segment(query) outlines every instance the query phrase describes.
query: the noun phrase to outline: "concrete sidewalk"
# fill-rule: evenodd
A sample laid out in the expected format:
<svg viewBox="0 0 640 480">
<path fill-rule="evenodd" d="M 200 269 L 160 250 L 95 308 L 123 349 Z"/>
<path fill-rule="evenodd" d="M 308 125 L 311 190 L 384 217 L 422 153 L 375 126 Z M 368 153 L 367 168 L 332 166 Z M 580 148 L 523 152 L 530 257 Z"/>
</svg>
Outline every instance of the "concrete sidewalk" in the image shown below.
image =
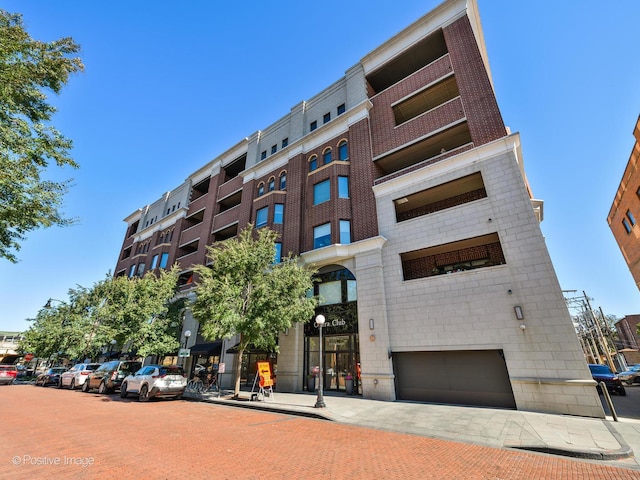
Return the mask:
<svg viewBox="0 0 640 480">
<path fill-rule="evenodd" d="M 403 402 L 387 402 L 364 399 L 357 396 L 336 395 L 328 393 L 324 396 L 326 408 L 315 408 L 316 394 L 274 392 L 273 396 L 250 402 L 251 394 L 243 391 L 239 400 L 230 399 L 232 392 L 224 391 L 219 395 L 215 393 L 199 394 L 185 393 L 185 398 L 239 407 L 259 409 L 324 419 L 352 425 L 500 448 L 515 448 L 593 460 L 627 468 L 640 469 L 640 421 L 621 418 L 615 423 L 610 417 L 605 420 L 571 416 L 547 414 L 510 410 Z"/>
</svg>

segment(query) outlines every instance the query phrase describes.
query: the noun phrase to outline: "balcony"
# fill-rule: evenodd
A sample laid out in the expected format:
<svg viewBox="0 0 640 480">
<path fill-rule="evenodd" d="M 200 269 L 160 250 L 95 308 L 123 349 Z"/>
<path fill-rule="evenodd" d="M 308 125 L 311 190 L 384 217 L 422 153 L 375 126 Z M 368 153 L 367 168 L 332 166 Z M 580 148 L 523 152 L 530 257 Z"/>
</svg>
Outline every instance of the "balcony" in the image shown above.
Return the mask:
<svg viewBox="0 0 640 480">
<path fill-rule="evenodd" d="M 240 204 L 225 211 L 220 213 L 214 217 L 213 225 L 212 230 L 214 232 L 231 224 L 239 222 L 240 208 Z"/>
<path fill-rule="evenodd" d="M 229 196 L 237 191 L 242 189 L 243 185 L 243 177 L 238 176 L 220 185 L 218 189 L 218 193 L 217 197 L 219 200 Z"/>
</svg>

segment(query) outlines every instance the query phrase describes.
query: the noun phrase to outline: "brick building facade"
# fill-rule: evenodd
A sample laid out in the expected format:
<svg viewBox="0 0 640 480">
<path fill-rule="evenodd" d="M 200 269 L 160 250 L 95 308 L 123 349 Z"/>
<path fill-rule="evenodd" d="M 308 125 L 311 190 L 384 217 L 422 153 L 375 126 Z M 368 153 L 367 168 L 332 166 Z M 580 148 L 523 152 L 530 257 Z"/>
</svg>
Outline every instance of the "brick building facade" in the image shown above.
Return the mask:
<svg viewBox="0 0 640 480">
<path fill-rule="evenodd" d="M 179 263 L 184 295 L 197 295 L 191 276 L 192 265 L 204 263 L 206 245 L 233 237 L 249 222 L 278 231 L 280 252 L 292 252 L 320 269 L 316 292 L 322 300 L 317 310 L 328 318 L 323 347 L 327 389 L 344 391 L 348 374 L 355 376 L 359 393 L 368 398 L 469 404 L 602 417 L 603 411 L 573 327 L 539 227 L 543 203 L 533 198 L 525 175 L 519 135 L 508 133 L 496 102 L 476 3 L 472 0 L 448 0 L 358 61 L 343 77 L 311 99 L 296 104 L 287 116 L 236 144 L 192 174 L 174 190 L 125 218 L 128 226 L 115 274 L 133 275 Z M 251 379 L 252 362 L 264 355 L 277 365 L 278 390 L 299 391 L 307 388 L 306 378 L 320 358 L 314 319 L 300 319 L 300 323 L 280 336 L 278 356 L 250 351 L 245 370 L 246 381 Z M 228 364 L 238 360 L 226 346 L 206 353 Z M 191 336 L 189 346 L 199 353 L 207 339 Z M 197 321 L 188 312 L 183 329 L 197 330 Z"/>
</svg>

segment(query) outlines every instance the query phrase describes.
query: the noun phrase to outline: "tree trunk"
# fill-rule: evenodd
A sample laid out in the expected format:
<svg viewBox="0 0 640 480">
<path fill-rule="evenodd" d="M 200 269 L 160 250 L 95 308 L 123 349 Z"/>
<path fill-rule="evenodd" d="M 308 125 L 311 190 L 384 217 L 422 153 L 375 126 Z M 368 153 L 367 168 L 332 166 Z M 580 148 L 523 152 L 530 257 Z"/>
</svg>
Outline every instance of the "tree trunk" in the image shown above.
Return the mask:
<svg viewBox="0 0 640 480">
<path fill-rule="evenodd" d="M 237 362 L 235 368 L 235 382 L 234 399 L 239 399 L 240 385 L 241 377 L 242 361 L 244 352 L 244 348 L 240 347 L 238 353 Z"/>
</svg>

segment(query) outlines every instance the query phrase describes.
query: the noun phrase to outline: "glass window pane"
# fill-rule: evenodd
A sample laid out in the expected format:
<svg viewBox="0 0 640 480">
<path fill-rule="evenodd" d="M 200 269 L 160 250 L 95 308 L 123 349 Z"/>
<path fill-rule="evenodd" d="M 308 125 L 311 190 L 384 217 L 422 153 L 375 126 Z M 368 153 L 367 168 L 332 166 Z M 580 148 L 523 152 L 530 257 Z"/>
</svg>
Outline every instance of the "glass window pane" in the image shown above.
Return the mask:
<svg viewBox="0 0 640 480">
<path fill-rule="evenodd" d="M 339 160 L 343 161 L 348 159 L 348 151 L 347 142 L 345 141 L 340 144 L 338 148 Z"/>
<path fill-rule="evenodd" d="M 160 268 L 166 268 L 167 266 L 168 259 L 169 255 L 168 253 L 162 253 L 160 263 Z"/>
<path fill-rule="evenodd" d="M 326 164 L 324 165 L 331 163 L 332 159 L 332 154 L 331 150 L 327 150 L 327 151 L 323 153 L 323 164 Z"/>
<path fill-rule="evenodd" d="M 319 284 L 319 305 L 324 305 L 337 304 L 342 303 L 342 294 L 341 281 L 333 281 Z"/>
<path fill-rule="evenodd" d="M 330 198 L 330 180 L 326 180 L 315 185 L 314 186 L 314 191 L 313 204 L 316 205 L 328 201 Z"/>
<path fill-rule="evenodd" d="M 274 218 L 273 223 L 276 224 L 282 224 L 283 222 L 283 211 L 284 205 L 282 204 L 275 204 L 274 209 Z"/>
<path fill-rule="evenodd" d="M 341 198 L 349 198 L 349 186 L 348 177 L 344 176 L 339 176 L 338 179 L 338 197 Z"/>
<path fill-rule="evenodd" d="M 268 207 L 265 207 L 260 209 L 256 212 L 256 227 L 261 227 L 267 225 Z"/>
<path fill-rule="evenodd" d="M 357 299 L 357 288 L 356 280 L 347 280 L 347 301 L 349 302 L 358 300 Z"/>
<path fill-rule="evenodd" d="M 154 255 L 152 259 L 151 269 L 155 269 L 157 267 L 158 261 L 158 255 Z"/>
<path fill-rule="evenodd" d="M 309 162 L 309 169 L 310 171 L 314 171 L 317 167 L 317 157 L 313 157 Z"/>
<path fill-rule="evenodd" d="M 314 228 L 314 248 L 320 248 L 331 244 L 331 227 L 329 223 Z"/>
<path fill-rule="evenodd" d="M 344 244 L 349 244 L 351 243 L 351 239 L 350 222 L 349 220 L 340 220 L 340 239 L 339 243 Z"/>
<path fill-rule="evenodd" d="M 275 245 L 275 250 L 274 263 L 279 263 L 281 262 L 282 252 L 282 244 L 278 242 L 276 242 Z"/>
<path fill-rule="evenodd" d="M 282 174 L 280 177 L 280 190 L 285 190 L 286 188 L 286 174 Z"/>
</svg>

